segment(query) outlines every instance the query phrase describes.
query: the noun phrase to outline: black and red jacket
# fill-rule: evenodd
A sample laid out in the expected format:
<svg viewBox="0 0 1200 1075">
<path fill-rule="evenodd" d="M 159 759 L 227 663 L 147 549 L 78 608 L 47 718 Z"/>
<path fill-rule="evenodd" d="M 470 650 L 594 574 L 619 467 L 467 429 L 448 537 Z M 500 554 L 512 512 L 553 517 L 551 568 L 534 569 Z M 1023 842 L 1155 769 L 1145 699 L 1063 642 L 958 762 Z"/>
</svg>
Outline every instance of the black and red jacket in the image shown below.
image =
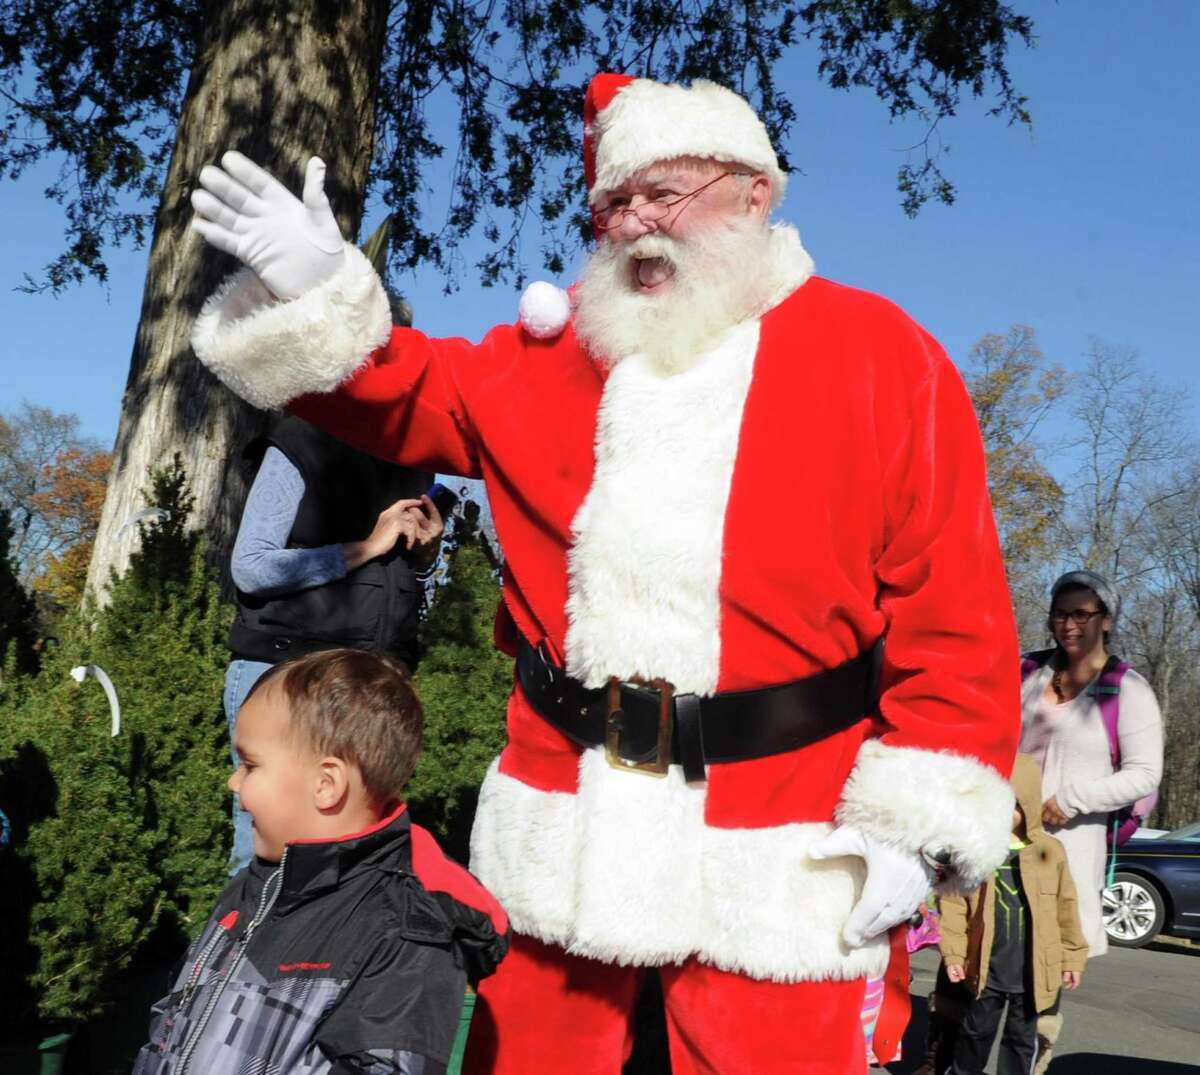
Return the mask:
<svg viewBox="0 0 1200 1075">
<path fill-rule="evenodd" d="M 431 834 L 412 824 L 403 806 L 371 828 L 341 839 L 289 843 L 279 864 L 257 860 L 233 879 L 176 975 L 170 993 L 152 1008 L 149 1042 L 139 1051 L 133 1075 L 214 1075 L 227 1072 L 316 1073 L 337 1075 L 443 1075 L 455 1037 L 466 985 L 492 973 L 507 950 L 510 927 L 499 904 L 468 872 L 444 856 Z"/>
</svg>

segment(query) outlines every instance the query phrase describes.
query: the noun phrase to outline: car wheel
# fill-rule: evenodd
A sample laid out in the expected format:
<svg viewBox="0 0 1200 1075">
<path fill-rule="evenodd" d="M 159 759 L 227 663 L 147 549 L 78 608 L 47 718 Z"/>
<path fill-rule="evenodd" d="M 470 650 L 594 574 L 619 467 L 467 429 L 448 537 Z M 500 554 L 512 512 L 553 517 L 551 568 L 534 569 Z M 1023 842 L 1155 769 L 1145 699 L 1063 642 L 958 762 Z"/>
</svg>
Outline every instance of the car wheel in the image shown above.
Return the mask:
<svg viewBox="0 0 1200 1075">
<path fill-rule="evenodd" d="M 1136 948 L 1146 945 L 1161 931 L 1165 922 L 1165 910 L 1162 898 L 1153 883 L 1133 873 L 1119 872 L 1115 875 L 1113 885 L 1103 891 L 1101 899 L 1103 924 L 1110 942 L 1116 946 Z"/>
</svg>

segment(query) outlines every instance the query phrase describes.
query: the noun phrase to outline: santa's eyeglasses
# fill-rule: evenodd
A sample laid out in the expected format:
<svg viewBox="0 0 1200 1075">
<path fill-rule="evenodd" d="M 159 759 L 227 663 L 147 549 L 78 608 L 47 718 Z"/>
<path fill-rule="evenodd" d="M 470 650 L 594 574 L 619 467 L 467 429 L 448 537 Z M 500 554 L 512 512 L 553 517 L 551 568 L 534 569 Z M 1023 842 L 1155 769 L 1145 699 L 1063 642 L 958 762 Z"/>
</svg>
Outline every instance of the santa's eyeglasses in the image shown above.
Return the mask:
<svg viewBox="0 0 1200 1075">
<path fill-rule="evenodd" d="M 729 176 L 748 176 L 754 173 L 742 171 L 724 171 L 719 175 L 697 188 L 677 197 L 661 197 L 648 199 L 638 206 L 629 205 L 626 196 L 616 196 L 601 207 L 593 210 L 593 220 L 596 228 L 602 231 L 611 231 L 620 228 L 628 214 L 632 214 L 645 224 L 654 223 L 667 217 L 674 207 L 698 194 Z"/>
</svg>

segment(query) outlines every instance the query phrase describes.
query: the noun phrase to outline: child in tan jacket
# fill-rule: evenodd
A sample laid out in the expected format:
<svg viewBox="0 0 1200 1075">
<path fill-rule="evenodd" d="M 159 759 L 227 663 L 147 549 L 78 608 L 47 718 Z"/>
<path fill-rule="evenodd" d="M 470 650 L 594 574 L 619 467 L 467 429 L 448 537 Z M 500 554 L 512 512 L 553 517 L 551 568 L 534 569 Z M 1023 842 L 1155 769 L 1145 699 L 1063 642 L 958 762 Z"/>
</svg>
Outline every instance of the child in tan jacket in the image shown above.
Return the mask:
<svg viewBox="0 0 1200 1075">
<path fill-rule="evenodd" d="M 1060 988 L 1078 988 L 1088 950 L 1079 920 L 1076 891 L 1061 844 L 1042 830 L 1041 773 L 1032 758 L 1019 754 L 1011 778 L 1017 801 L 1013 816 L 1013 838 L 1010 855 L 991 880 L 966 897 L 944 897 L 941 901 L 941 951 L 948 979 L 965 983 L 974 997 L 959 1029 L 949 1072 L 953 1075 L 981 1075 L 1003 1015 L 1005 1020 L 996 1075 L 1024 1075 L 1033 1069 L 1037 1051 L 1037 1022 L 1039 1014 L 1057 1010 Z"/>
</svg>

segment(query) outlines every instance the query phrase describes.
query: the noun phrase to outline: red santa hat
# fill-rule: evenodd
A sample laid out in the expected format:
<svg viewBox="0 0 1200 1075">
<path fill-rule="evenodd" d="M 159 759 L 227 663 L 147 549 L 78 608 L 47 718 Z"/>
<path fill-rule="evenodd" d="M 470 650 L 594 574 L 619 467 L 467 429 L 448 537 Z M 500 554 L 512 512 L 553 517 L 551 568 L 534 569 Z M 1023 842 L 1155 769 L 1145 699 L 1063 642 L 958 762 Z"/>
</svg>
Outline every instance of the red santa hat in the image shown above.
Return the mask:
<svg viewBox="0 0 1200 1075">
<path fill-rule="evenodd" d="M 745 98 L 711 81 L 697 80 L 689 87 L 605 72 L 594 77 L 585 96 L 584 162 L 590 203 L 649 164 L 688 156 L 739 164 L 770 177 L 772 188 L 772 208 L 780 203 L 787 183 L 764 125 Z"/>
<path fill-rule="evenodd" d="M 584 99 L 584 165 L 590 203 L 649 164 L 688 156 L 736 164 L 767 175 L 771 181 L 773 209 L 783 198 L 786 182 L 765 127 L 745 98 L 715 83 L 699 79 L 689 87 L 605 72 L 592 78 Z M 520 303 L 520 320 L 527 332 L 540 339 L 553 339 L 563 330 L 571 314 L 569 294 L 541 281 L 528 287 Z"/>
</svg>

